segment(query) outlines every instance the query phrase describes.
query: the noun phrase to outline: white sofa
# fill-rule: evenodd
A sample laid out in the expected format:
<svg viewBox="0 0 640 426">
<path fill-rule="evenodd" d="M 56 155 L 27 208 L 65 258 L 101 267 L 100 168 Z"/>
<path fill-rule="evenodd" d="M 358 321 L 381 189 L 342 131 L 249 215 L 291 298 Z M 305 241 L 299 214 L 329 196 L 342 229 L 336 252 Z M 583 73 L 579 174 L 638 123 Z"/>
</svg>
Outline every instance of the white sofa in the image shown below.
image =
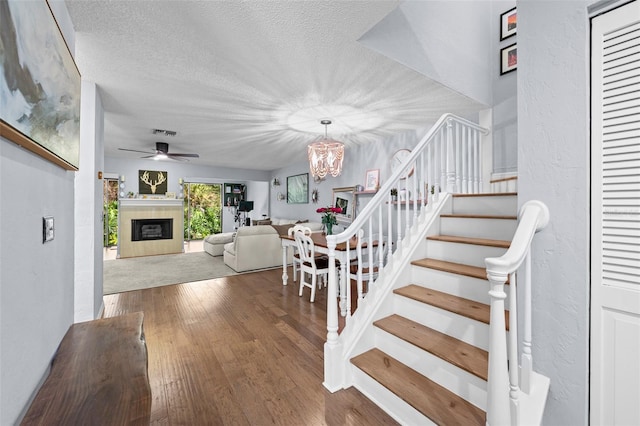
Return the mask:
<svg viewBox="0 0 640 426">
<path fill-rule="evenodd" d="M 287 230 L 297 223 L 301 223 L 309 227 L 312 231 L 317 232 L 322 230 L 322 223 L 316 222 L 306 222 L 293 219 L 285 219 L 271 218 L 272 225 L 243 226 L 239 228 L 233 241 L 224 245 L 223 259 L 225 264 L 238 272 L 277 267 L 282 265 L 282 248 L 280 234 L 286 234 Z M 289 250 L 288 263 L 291 263 L 291 250 Z"/>
<path fill-rule="evenodd" d="M 222 256 L 224 251 L 224 245 L 233 241 L 236 232 L 230 232 L 228 233 L 224 233 L 212 234 L 206 237 L 203 241 L 203 250 L 212 256 Z"/>
</svg>

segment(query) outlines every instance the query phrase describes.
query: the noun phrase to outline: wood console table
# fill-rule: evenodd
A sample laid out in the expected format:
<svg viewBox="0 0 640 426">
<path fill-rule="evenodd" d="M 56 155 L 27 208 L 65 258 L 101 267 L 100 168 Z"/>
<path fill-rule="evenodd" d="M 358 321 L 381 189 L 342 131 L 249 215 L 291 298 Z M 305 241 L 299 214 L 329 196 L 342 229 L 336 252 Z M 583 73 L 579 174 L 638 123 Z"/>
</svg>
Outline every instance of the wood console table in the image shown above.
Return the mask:
<svg viewBox="0 0 640 426">
<path fill-rule="evenodd" d="M 139 312 L 121 316 L 85 322 L 72 325 L 65 335 L 53 359 L 50 373 L 37 394 L 21 424 L 30 425 L 149 425 L 151 410 L 151 393 L 147 370 L 147 353 L 142 326 L 143 314 Z"/>
</svg>

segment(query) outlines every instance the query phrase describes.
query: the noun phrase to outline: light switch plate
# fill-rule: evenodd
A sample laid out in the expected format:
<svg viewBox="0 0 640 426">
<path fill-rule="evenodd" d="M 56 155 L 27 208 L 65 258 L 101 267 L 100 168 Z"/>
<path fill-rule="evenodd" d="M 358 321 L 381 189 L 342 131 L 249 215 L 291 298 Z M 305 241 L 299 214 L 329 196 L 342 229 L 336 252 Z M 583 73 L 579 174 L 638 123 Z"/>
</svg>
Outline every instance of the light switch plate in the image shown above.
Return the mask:
<svg viewBox="0 0 640 426">
<path fill-rule="evenodd" d="M 46 216 L 48 217 L 43 217 L 43 243 L 45 243 L 54 239 L 54 217 L 52 216 Z"/>
</svg>

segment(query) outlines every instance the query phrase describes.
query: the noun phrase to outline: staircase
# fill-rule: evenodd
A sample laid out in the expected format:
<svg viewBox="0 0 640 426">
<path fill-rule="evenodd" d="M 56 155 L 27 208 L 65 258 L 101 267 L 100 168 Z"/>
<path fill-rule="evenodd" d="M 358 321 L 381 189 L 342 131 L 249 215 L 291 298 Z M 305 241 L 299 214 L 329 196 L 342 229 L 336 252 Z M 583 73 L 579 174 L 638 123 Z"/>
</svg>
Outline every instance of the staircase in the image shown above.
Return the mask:
<svg viewBox="0 0 640 426">
<path fill-rule="evenodd" d="M 388 303 L 393 312 L 373 322 L 372 348 L 352 358 L 354 386 L 379 404 L 398 420 L 405 424 L 428 424 L 429 420 L 437 424 L 486 424 L 489 333 L 489 284 L 485 267 L 485 257 L 501 257 L 508 248 L 516 228 L 517 196 L 511 194 L 494 194 L 453 195 L 451 212 L 440 216 L 434 223 L 429 235 L 416 251 L 421 256 L 411 262 L 409 281 L 396 283 Z"/>
<path fill-rule="evenodd" d="M 329 267 L 327 299 L 341 302 L 327 304 L 327 339 L 324 349 L 324 386 L 332 393 L 353 385 L 402 424 L 475 424 L 504 425 L 541 424 L 550 380 L 534 371 L 532 334 L 533 314 L 531 267 L 531 245 L 535 235 L 549 224 L 549 211 L 542 202 L 534 200 L 526 201 L 517 212 L 517 194 L 484 194 L 483 136 L 490 131 L 452 114 L 445 114 L 432 127 L 346 230 L 337 235 L 327 236 Z M 365 292 L 360 273 L 355 281 L 359 292 L 354 301 L 347 284 L 345 265 L 336 263 L 336 247 L 346 247 L 340 255 L 360 265 L 372 259 L 374 246 L 367 241 L 375 241 L 389 248 L 387 255 L 378 254 L 375 264 L 379 272 L 377 277 L 369 276 Z M 406 189 L 409 198 L 397 201 L 389 194 L 393 188 Z M 355 243 L 355 254 L 348 249 Z"/>
</svg>

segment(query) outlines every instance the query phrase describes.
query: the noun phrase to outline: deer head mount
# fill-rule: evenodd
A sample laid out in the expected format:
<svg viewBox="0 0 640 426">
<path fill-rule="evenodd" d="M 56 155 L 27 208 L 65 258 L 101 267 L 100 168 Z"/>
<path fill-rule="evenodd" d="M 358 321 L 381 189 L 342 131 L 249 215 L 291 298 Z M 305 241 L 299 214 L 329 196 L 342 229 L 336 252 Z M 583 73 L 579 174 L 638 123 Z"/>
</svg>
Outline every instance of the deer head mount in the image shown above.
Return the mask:
<svg viewBox="0 0 640 426">
<path fill-rule="evenodd" d="M 150 180 L 150 175 L 149 171 L 145 171 L 140 177 L 140 181 L 148 185 L 149 185 L 152 194 L 156 194 L 157 186 L 167 181 L 164 172 L 157 172 L 157 178 L 154 182 Z"/>
</svg>

